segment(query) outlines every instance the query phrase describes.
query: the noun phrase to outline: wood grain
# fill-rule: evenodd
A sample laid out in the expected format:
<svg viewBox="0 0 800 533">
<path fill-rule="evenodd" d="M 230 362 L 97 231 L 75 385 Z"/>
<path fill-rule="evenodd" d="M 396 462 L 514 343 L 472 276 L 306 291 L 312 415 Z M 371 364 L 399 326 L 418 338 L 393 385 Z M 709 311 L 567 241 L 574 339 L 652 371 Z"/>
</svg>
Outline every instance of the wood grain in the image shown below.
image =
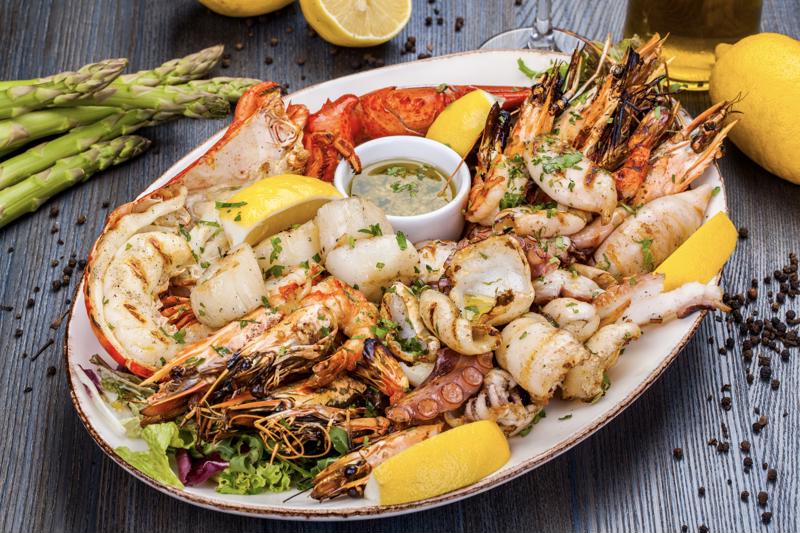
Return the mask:
<svg viewBox="0 0 800 533">
<path fill-rule="evenodd" d="M 430 511 L 367 523 L 307 523 L 249 519 L 199 509 L 164 496 L 133 479 L 104 456 L 81 425 L 68 399 L 61 353 L 64 325 L 51 330 L 50 323 L 66 309 L 77 275 L 68 289 L 52 292 L 49 288 L 71 255 L 85 257 L 108 212 L 101 204 L 107 200 L 112 207 L 129 200 L 187 151 L 222 127 L 225 121 L 181 121 L 143 132 L 158 143 L 148 154 L 68 192 L 0 232 L 0 302 L 15 309 L 0 312 L 5 362 L 0 369 L 0 399 L 5 406 L 0 422 L 0 530 L 113 531 L 322 531 L 679 531 L 684 524 L 693 532 L 703 523 L 713 531 L 791 531 L 799 529 L 800 486 L 795 473 L 800 467 L 800 369 L 795 352 L 787 364 L 774 357 L 773 367 L 782 384 L 777 392 L 758 380 L 748 387 L 743 378 L 745 368 L 738 352 L 722 356 L 716 351 L 728 335 L 725 325 L 708 317 L 697 335 L 660 380 L 615 421 L 582 444 L 530 474 L 475 498 Z M 67 69 L 104 57 L 130 57 L 132 68 L 145 68 L 220 41 L 228 46 L 231 66 L 216 73 L 272 79 L 289 84 L 290 90 L 352 72 L 368 53 L 387 64 L 416 59 L 416 54 L 400 53 L 408 36 L 416 36 L 418 54 L 430 45 L 434 56 L 476 47 L 492 34 L 533 21 L 534 1 L 435 1 L 416 0 L 412 20 L 396 39 L 384 46 L 363 50 L 337 50 L 308 33 L 297 5 L 249 22 L 215 16 L 191 0 L 6 0 L 0 4 L 1 79 L 25 78 Z M 750 238 L 741 243 L 725 271 L 724 284 L 729 293 L 747 289 L 751 279 L 786 263 L 787 253 L 800 247 L 800 189 L 770 176 L 731 145 L 720 166 L 727 183 L 733 222 L 749 228 Z M 597 39 L 621 31 L 626 4 L 620 1 L 555 0 L 554 23 Z M 762 28 L 799 37 L 800 10 L 796 0 L 765 0 Z M 761 489 L 771 494 L 767 509 L 775 512 L 771 525 L 762 526 L 754 495 Z M 723 421 L 729 427 L 731 450 L 723 455 L 705 443 L 711 437 L 720 438 Z M 752 441 L 755 468 L 745 473 L 738 444 L 743 438 Z M 759 435 L 753 435 L 754 407 L 769 416 L 769 426 Z M 688 95 L 682 99 L 692 113 L 708 104 L 706 95 Z M 725 413 L 719 406 L 723 384 L 731 384 L 732 409 Z M 767 483 L 762 460 L 779 469 L 777 483 Z M 55 343 L 33 362 L 29 356 L 49 339 Z M 456 16 L 465 16 L 466 25 L 458 34 L 453 30 Z M 672 448 L 683 447 L 684 460 L 673 460 Z M 741 489 L 752 493 L 748 504 L 738 500 Z M 88 215 L 85 225 L 75 225 L 80 214 Z M 49 209 L 54 206 L 61 211 L 51 219 Z M 57 375 L 45 376 L 52 365 Z M 762 316 L 772 316 L 764 306 Z"/>
</svg>

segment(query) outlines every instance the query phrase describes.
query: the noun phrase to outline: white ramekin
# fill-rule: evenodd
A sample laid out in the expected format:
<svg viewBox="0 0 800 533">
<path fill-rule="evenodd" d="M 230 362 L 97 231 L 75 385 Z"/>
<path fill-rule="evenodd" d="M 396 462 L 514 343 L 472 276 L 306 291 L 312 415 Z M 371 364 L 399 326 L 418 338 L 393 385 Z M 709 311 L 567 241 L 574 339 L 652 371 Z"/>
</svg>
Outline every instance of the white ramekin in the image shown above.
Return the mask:
<svg viewBox="0 0 800 533">
<path fill-rule="evenodd" d="M 443 207 L 425 214 L 404 216 L 388 215 L 388 220 L 396 231 L 401 231 L 413 242 L 435 239 L 456 240 L 460 238 L 464 224 L 463 212 L 471 184 L 471 175 L 466 163 L 462 163 L 461 157 L 449 147 L 437 141 L 415 136 L 391 136 L 368 141 L 356 147 L 355 151 L 364 167 L 377 163 L 394 159 L 406 159 L 426 163 L 435 167 L 446 175 L 454 174 L 453 179 L 456 186 L 456 197 Z M 347 160 L 342 160 L 336 168 L 333 184 L 346 198 L 354 173 Z"/>
</svg>

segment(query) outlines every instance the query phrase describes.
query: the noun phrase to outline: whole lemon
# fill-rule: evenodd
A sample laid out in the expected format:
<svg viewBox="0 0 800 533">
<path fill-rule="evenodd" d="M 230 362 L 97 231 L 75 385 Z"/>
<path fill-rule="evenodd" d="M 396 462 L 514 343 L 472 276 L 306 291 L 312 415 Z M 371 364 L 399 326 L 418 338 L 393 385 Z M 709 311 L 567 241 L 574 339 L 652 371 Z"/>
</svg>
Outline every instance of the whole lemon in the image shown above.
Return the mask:
<svg viewBox="0 0 800 533">
<path fill-rule="evenodd" d="M 199 0 L 200 3 L 217 13 L 225 16 L 236 17 L 248 17 L 257 16 L 272 12 L 282 8 L 293 2 L 295 0 Z"/>
<path fill-rule="evenodd" d="M 741 98 L 734 108 L 741 113 L 738 124 L 731 130 L 730 138 L 743 152 L 768 171 L 796 184 L 800 184 L 800 82 L 800 42 L 787 36 L 773 33 L 763 33 L 746 37 L 733 45 L 721 44 L 716 47 L 716 61 L 710 76 L 710 96 L 713 103 Z"/>
</svg>

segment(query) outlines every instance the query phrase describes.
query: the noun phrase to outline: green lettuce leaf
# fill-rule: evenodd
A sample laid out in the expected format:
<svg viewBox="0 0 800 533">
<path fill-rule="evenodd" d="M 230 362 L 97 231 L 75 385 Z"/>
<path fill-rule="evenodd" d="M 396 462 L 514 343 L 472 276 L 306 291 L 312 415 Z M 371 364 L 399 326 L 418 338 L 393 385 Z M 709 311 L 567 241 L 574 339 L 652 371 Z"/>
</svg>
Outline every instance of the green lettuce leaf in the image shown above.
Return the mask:
<svg viewBox="0 0 800 533">
<path fill-rule="evenodd" d="M 141 432 L 141 438 L 148 444 L 148 450 L 143 452 L 134 451 L 124 446 L 116 448 L 115 452 L 123 458 L 130 465 L 155 480 L 177 488 L 184 488 L 170 464 L 167 452 L 169 448 L 190 448 L 196 441 L 196 434 L 191 428 L 180 428 L 173 422 L 147 425 Z"/>
<path fill-rule="evenodd" d="M 290 464 L 279 461 L 272 463 L 260 438 L 250 435 L 240 435 L 235 437 L 204 445 L 203 450 L 204 455 L 218 453 L 222 459 L 229 462 L 229 466 L 217 476 L 217 491 L 221 493 L 236 494 L 256 494 L 267 491 L 272 492 L 282 492 L 288 490 L 292 480 L 292 469 Z"/>
<path fill-rule="evenodd" d="M 237 470 L 230 466 L 219 474 L 217 491 L 221 493 L 234 494 L 257 494 L 265 491 L 274 492 L 282 492 L 288 490 L 291 483 L 289 469 L 285 463 L 273 463 L 263 462 L 256 466 L 250 466 L 244 471 Z"/>
</svg>

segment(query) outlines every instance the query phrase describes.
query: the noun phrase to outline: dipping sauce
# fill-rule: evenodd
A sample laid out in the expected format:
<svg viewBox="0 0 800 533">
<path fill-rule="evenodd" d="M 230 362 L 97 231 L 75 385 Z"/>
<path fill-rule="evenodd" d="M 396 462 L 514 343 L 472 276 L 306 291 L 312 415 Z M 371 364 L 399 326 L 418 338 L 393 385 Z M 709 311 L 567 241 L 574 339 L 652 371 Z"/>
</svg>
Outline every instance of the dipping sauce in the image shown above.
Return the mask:
<svg viewBox="0 0 800 533">
<path fill-rule="evenodd" d="M 448 179 L 449 176 L 431 165 L 411 160 L 396 159 L 376 163 L 368 166 L 351 180 L 348 193 L 352 196 L 367 198 L 383 209 L 389 215 L 407 216 L 429 213 L 447 205 L 456 195 L 455 183 Z"/>
</svg>

